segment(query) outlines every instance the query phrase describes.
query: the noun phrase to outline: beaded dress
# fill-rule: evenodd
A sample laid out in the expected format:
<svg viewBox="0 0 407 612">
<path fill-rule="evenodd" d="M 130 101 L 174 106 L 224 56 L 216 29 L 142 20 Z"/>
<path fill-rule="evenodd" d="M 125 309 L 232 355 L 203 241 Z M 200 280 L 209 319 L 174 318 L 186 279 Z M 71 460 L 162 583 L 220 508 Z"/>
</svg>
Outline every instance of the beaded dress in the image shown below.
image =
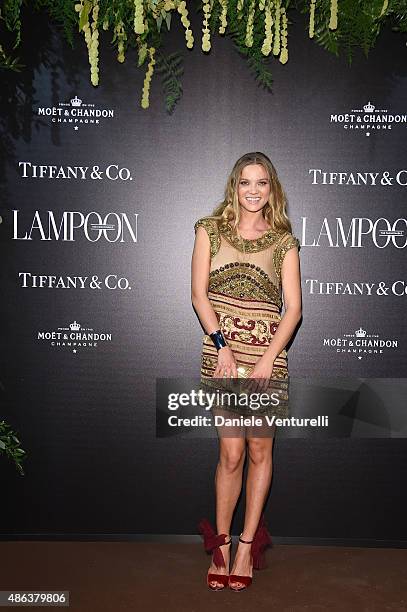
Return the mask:
<svg viewBox="0 0 407 612">
<path fill-rule="evenodd" d="M 268 230 L 261 237 L 252 240 L 237 237 L 230 224 L 221 229 L 214 218 L 205 217 L 200 219 L 193 225 L 196 233 L 198 226 L 203 226 L 209 236 L 211 257 L 208 291 L 208 297 L 219 321 L 219 326 L 236 359 L 239 378 L 247 378 L 259 358 L 265 351 L 271 342 L 281 320 L 282 298 L 281 273 L 282 265 L 285 255 L 291 248 L 301 248 L 298 239 L 288 231 L 276 232 Z M 276 390 L 286 399 L 277 406 L 258 407 L 257 415 L 265 415 L 288 416 L 288 372 L 287 353 L 284 348 L 274 361 L 273 371 L 268 392 Z M 217 363 L 217 350 L 208 334 L 203 336 L 201 360 L 201 380 L 204 385 L 210 385 Z M 242 415 L 254 414 L 252 409 L 241 406 L 229 409 Z"/>
</svg>

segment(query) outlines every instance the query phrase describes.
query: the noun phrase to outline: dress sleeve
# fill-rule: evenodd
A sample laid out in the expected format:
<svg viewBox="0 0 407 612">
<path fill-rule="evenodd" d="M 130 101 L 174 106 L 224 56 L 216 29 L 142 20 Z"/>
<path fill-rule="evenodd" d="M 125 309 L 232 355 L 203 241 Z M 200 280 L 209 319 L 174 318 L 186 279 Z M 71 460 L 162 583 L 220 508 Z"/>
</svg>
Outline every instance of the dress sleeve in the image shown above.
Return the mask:
<svg viewBox="0 0 407 612">
<path fill-rule="evenodd" d="M 216 220 L 208 218 L 201 218 L 195 222 L 194 226 L 195 234 L 199 226 L 204 227 L 209 237 L 210 243 L 210 254 L 211 260 L 215 256 L 219 249 L 220 245 L 220 237 L 219 230 L 217 225 Z"/>
<path fill-rule="evenodd" d="M 281 283 L 281 271 L 284 258 L 286 254 L 290 249 L 295 247 L 300 251 L 300 243 L 298 239 L 291 233 L 287 232 L 281 238 L 276 246 L 273 257 L 273 261 L 277 277 Z"/>
</svg>

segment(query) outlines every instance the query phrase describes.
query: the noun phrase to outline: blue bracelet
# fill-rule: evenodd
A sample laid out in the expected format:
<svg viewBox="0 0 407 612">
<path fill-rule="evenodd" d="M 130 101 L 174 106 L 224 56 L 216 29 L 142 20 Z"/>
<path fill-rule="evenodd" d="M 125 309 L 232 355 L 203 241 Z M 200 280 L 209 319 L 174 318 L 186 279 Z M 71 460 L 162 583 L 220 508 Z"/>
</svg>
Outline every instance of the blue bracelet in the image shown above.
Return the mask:
<svg viewBox="0 0 407 612">
<path fill-rule="evenodd" d="M 227 346 L 227 344 L 223 335 L 222 331 L 220 329 L 210 334 L 211 338 L 218 352 L 220 348 Z"/>
</svg>

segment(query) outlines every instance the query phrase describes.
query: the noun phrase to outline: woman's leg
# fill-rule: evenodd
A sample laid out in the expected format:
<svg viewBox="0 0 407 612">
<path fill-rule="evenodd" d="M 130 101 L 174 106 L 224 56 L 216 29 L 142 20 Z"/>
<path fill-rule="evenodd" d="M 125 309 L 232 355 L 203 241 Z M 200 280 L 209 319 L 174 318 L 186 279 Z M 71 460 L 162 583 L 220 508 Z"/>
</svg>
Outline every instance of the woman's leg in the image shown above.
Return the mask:
<svg viewBox="0 0 407 612">
<path fill-rule="evenodd" d="M 216 471 L 215 479 L 216 499 L 216 522 L 218 534 L 225 533 L 230 539 L 230 530 L 232 517 L 242 486 L 242 477 L 246 442 L 244 437 L 237 438 L 223 437 L 219 437 L 219 459 Z M 229 574 L 229 568 L 230 546 L 225 545 L 220 547 L 225 560 L 226 568 L 217 568 L 212 561 L 209 572 L 217 574 Z M 213 586 L 218 586 L 215 582 Z"/>
<path fill-rule="evenodd" d="M 245 519 L 244 528 L 241 536 L 243 540 L 249 541 L 253 540 L 262 512 L 265 501 L 270 487 L 272 475 L 272 459 L 273 437 L 266 437 L 262 438 L 247 438 L 249 459 L 247 480 L 246 487 L 246 498 Z M 250 554 L 251 550 L 251 545 L 245 544 L 239 542 L 238 548 L 231 573 L 244 576 L 252 576 L 252 566 Z M 236 587 L 245 586 L 237 582 Z"/>
</svg>

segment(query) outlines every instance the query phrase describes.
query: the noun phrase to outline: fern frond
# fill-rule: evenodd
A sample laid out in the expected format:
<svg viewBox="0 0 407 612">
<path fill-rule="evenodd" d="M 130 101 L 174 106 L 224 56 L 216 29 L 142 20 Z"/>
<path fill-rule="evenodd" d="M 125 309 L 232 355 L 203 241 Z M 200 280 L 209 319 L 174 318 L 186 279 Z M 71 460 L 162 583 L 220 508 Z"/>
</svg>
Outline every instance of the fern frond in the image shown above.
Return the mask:
<svg viewBox="0 0 407 612">
<path fill-rule="evenodd" d="M 184 71 L 182 64 L 183 60 L 183 55 L 179 52 L 172 53 L 166 56 L 158 51 L 156 62 L 155 71 L 160 74 L 165 98 L 166 110 L 171 114 L 182 95 L 182 86 L 179 77 L 181 77 Z"/>
</svg>

